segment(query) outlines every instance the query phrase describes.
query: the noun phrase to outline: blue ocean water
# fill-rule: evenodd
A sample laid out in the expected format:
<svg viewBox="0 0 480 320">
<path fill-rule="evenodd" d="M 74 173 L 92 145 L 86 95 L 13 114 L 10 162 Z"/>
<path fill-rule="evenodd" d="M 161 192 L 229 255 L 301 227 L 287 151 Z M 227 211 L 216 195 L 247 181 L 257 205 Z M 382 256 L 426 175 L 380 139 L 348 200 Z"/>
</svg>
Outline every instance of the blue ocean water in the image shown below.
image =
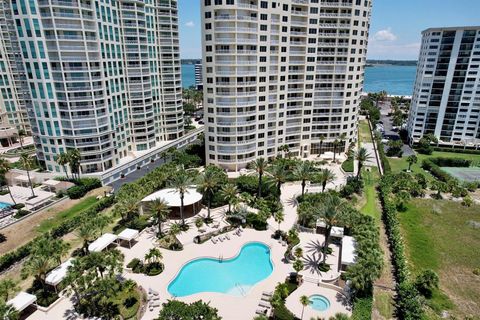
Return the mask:
<svg viewBox="0 0 480 320">
<path fill-rule="evenodd" d="M 404 66 L 382 65 L 380 66 L 367 67 L 365 73 L 365 79 L 364 92 L 376 92 L 384 90 L 389 94 L 394 95 L 412 95 L 416 72 L 416 66 Z M 195 69 L 194 65 L 182 65 L 182 75 L 183 87 L 186 88 L 195 84 Z"/>
<path fill-rule="evenodd" d="M 195 85 L 195 65 L 193 64 L 182 64 L 181 66 L 182 80 L 182 84 L 183 88 L 188 88 Z"/>
<path fill-rule="evenodd" d="M 252 286 L 268 277 L 273 272 L 273 266 L 270 260 L 270 249 L 264 244 L 256 242 L 244 245 L 239 254 L 235 258 L 227 260 L 222 260 L 210 258 L 201 258 L 192 261 L 183 266 L 175 278 L 168 286 L 168 290 L 171 295 L 177 297 L 182 297 L 203 292 L 216 292 L 239 296 L 246 294 Z"/>
</svg>

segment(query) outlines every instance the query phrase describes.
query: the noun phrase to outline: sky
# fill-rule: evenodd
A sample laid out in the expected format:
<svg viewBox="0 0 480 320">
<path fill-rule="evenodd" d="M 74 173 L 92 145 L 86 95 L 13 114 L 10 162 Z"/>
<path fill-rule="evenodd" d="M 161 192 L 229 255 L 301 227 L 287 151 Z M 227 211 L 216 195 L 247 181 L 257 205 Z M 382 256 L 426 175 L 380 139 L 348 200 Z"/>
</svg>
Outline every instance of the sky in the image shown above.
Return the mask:
<svg viewBox="0 0 480 320">
<path fill-rule="evenodd" d="M 421 37 L 421 31 L 431 27 L 435 27 L 480 25 L 480 0 L 373 0 L 373 5 L 368 52 L 368 59 L 414 60 L 418 59 Z M 182 58 L 201 58 L 201 29 L 200 6 L 200 0 L 179 0 L 180 49 Z"/>
</svg>

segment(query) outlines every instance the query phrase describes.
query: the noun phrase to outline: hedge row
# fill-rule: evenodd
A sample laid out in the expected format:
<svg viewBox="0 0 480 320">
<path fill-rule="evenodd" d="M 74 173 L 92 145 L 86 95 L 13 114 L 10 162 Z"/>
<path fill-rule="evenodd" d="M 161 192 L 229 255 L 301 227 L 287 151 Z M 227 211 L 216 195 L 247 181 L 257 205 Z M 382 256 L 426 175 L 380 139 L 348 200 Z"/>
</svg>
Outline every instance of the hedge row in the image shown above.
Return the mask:
<svg viewBox="0 0 480 320">
<path fill-rule="evenodd" d="M 439 157 L 435 158 L 430 158 L 429 160 L 441 167 L 470 167 L 471 165 L 471 160 L 469 160 L 458 158 L 454 158 Z"/>
<path fill-rule="evenodd" d="M 54 238 L 59 238 L 73 231 L 81 222 L 82 218 L 89 217 L 93 217 L 105 209 L 111 206 L 115 201 L 114 197 L 109 197 L 101 200 L 91 208 L 86 210 L 80 214 L 70 219 L 65 221 L 57 227 L 53 228 L 50 232 L 35 238 L 26 244 L 0 257 L 0 272 L 4 271 L 16 263 L 27 257 L 30 253 L 30 249 L 35 242 L 41 237 L 50 236 Z"/>
<path fill-rule="evenodd" d="M 391 167 L 387 157 L 385 154 L 383 142 L 382 144 L 381 139 L 380 137 L 377 137 L 375 138 L 379 156 L 383 169 L 384 174 L 390 173 L 391 171 Z"/>
<path fill-rule="evenodd" d="M 382 177 L 379 187 L 379 194 L 383 209 L 383 218 L 385 225 L 392 256 L 392 263 L 394 268 L 394 272 L 397 282 L 397 290 L 404 288 L 409 284 L 409 271 L 407 261 L 405 255 L 405 248 L 400 229 L 400 224 L 398 219 L 396 206 L 391 197 L 393 183 L 396 178 L 394 175 L 389 174 Z M 399 319 L 418 319 L 422 312 L 421 308 L 419 303 L 405 303 L 402 299 L 403 295 L 397 295 L 397 315 Z"/>
<path fill-rule="evenodd" d="M 449 174 L 443 170 L 431 159 L 424 159 L 422 163 L 422 167 L 423 169 L 428 171 L 434 176 L 438 179 L 446 183 L 456 180 L 456 179 Z"/>
<path fill-rule="evenodd" d="M 74 181 L 76 185 L 70 188 L 66 192 L 70 199 L 78 199 L 82 197 L 91 190 L 102 187 L 102 184 L 100 180 L 96 178 L 82 178 Z"/>
<path fill-rule="evenodd" d="M 467 154 L 471 154 L 480 155 L 480 150 L 461 149 L 456 149 L 458 148 L 452 149 L 454 148 L 440 147 L 433 147 L 434 152 L 435 151 L 444 152 L 458 153 Z"/>
</svg>

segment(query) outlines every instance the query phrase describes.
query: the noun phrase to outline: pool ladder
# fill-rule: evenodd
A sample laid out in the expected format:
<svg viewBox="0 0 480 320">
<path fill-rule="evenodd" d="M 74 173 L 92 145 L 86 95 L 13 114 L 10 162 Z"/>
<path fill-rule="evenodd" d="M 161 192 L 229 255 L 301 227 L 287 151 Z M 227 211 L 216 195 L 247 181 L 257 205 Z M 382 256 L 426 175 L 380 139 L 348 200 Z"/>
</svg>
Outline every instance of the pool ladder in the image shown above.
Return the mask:
<svg viewBox="0 0 480 320">
<path fill-rule="evenodd" d="M 223 262 L 223 255 L 219 255 L 219 259 L 218 257 L 219 262 Z"/>
<path fill-rule="evenodd" d="M 238 289 L 240 292 L 242 296 L 246 296 L 246 293 L 242 287 L 237 283 L 235 283 L 235 285 Z"/>
</svg>

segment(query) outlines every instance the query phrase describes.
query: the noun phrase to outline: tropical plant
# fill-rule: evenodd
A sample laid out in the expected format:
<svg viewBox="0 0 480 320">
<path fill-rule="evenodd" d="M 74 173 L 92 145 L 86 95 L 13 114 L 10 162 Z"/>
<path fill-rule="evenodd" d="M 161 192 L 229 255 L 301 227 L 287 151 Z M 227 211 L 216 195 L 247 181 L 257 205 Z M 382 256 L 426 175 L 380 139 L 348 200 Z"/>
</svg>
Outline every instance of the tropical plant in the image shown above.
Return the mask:
<svg viewBox="0 0 480 320">
<path fill-rule="evenodd" d="M 428 269 L 423 271 L 416 277 L 415 282 L 415 286 L 418 291 L 419 292 L 426 297 L 429 298 L 431 297 L 434 290 L 438 289 L 439 283 L 439 279 L 438 275 L 432 270 Z"/>
<path fill-rule="evenodd" d="M 347 202 L 343 201 L 341 198 L 336 195 L 332 194 L 327 194 L 322 204 L 316 208 L 318 217 L 325 223 L 325 238 L 323 256 L 323 264 L 326 260 L 326 254 L 329 243 L 331 230 L 333 226 L 336 226 L 341 219 L 342 214 L 343 214 L 347 207 Z"/>
<path fill-rule="evenodd" d="M 418 159 L 416 155 L 411 155 L 407 157 L 407 161 L 409 165 L 408 167 L 408 171 L 412 170 L 411 169 L 411 166 L 416 163 L 417 163 Z"/>
<path fill-rule="evenodd" d="M 257 158 L 252 164 L 253 169 L 255 170 L 258 176 L 258 188 L 257 197 L 260 198 L 262 193 L 262 189 L 263 177 L 266 171 L 268 164 L 268 162 L 263 158 Z"/>
<path fill-rule="evenodd" d="M 220 320 L 222 319 L 218 314 L 218 310 L 212 307 L 207 303 L 206 303 L 201 300 L 188 304 L 184 302 L 177 300 L 168 300 L 168 302 L 164 303 L 157 319 L 155 320 L 192 320 L 196 319 L 211 320 Z"/>
<path fill-rule="evenodd" d="M 57 157 L 56 161 L 63 169 L 65 173 L 67 179 L 69 179 L 68 170 L 67 171 L 67 166 L 70 162 L 69 155 L 68 153 L 60 153 Z"/>
<path fill-rule="evenodd" d="M 333 161 L 336 161 L 336 154 L 337 148 L 339 144 L 339 140 L 337 139 L 336 138 L 333 142 Z"/>
<path fill-rule="evenodd" d="M 293 267 L 297 274 L 298 276 L 298 273 L 304 269 L 304 264 L 300 259 L 296 259 L 294 263 L 293 262 Z"/>
<path fill-rule="evenodd" d="M 11 305 L 5 303 L 7 302 L 1 301 L 0 301 L 0 319 L 16 320 L 19 319 L 19 314 L 17 310 Z"/>
<path fill-rule="evenodd" d="M 280 224 L 284 221 L 285 215 L 283 211 L 284 210 L 276 210 L 273 215 L 275 222 L 278 223 L 278 230 L 280 230 Z"/>
<path fill-rule="evenodd" d="M 9 161 L 5 159 L 0 157 L 0 176 L 5 180 L 5 184 L 7 188 L 7 190 L 14 205 L 16 205 L 17 204 L 11 192 L 8 182 L 6 178 L 6 175 L 9 171 L 11 167 L 10 166 L 10 162 L 7 162 Z"/>
<path fill-rule="evenodd" d="M 23 150 L 24 146 L 23 148 L 23 141 L 25 136 L 27 136 L 26 131 L 23 129 L 19 129 L 17 132 L 17 137 L 18 135 L 20 145 L 22 150 Z"/>
<path fill-rule="evenodd" d="M 180 234 L 182 230 L 182 226 L 176 223 L 172 224 L 171 224 L 168 231 L 169 236 L 174 237 L 179 234 Z"/>
<path fill-rule="evenodd" d="M 296 247 L 296 248 L 294 252 L 294 256 L 299 259 L 303 257 L 303 249 L 300 247 Z"/>
<path fill-rule="evenodd" d="M 80 167 L 81 155 L 79 150 L 77 149 L 70 149 L 66 152 L 69 160 L 69 164 L 72 172 L 72 177 L 78 179 L 80 178 Z"/>
<path fill-rule="evenodd" d="M 302 318 L 303 320 L 303 316 L 305 307 L 309 305 L 310 303 L 310 301 L 308 297 L 304 295 L 303 294 L 300 298 L 300 302 L 302 306 L 301 320 Z"/>
<path fill-rule="evenodd" d="M 99 230 L 98 229 L 97 225 L 90 219 L 84 219 L 77 229 L 76 234 L 83 242 L 82 251 L 83 249 L 84 254 L 88 254 L 89 252 L 88 247 L 89 243 L 95 239 L 98 235 Z"/>
<path fill-rule="evenodd" d="M 20 288 L 19 289 L 18 283 L 11 279 L 7 278 L 6 279 L 0 280 L 0 299 L 4 301 L 8 301 L 12 294 L 19 290 Z"/>
<path fill-rule="evenodd" d="M 286 158 L 290 158 L 289 146 L 287 144 L 283 144 L 285 145 L 282 145 L 278 147 L 278 151 L 283 153 L 284 158 L 286 154 Z"/>
<path fill-rule="evenodd" d="M 36 197 L 30 175 L 30 171 L 32 166 L 32 161 L 28 154 L 26 153 L 22 153 L 19 160 L 22 166 L 26 171 L 29 183 L 30 188 L 32 193 L 32 197 Z"/>
<path fill-rule="evenodd" d="M 216 174 L 215 167 L 213 166 L 207 166 L 205 170 L 201 176 L 198 185 L 198 189 L 203 195 L 207 202 L 207 219 L 210 220 L 210 216 L 211 204 L 213 195 L 217 188 L 220 182 Z"/>
<path fill-rule="evenodd" d="M 314 169 L 314 165 L 309 161 L 302 161 L 297 164 L 293 171 L 293 175 L 294 175 L 296 179 L 301 181 L 302 191 L 302 196 L 303 196 L 305 192 L 306 182 L 311 179 Z"/>
<path fill-rule="evenodd" d="M 161 252 L 158 248 L 151 248 L 145 256 L 145 261 L 147 261 L 147 263 L 158 263 L 162 260 L 163 256 Z"/>
<path fill-rule="evenodd" d="M 357 177 L 361 177 L 361 171 L 365 162 L 372 158 L 369 152 L 363 147 L 362 147 L 357 151 L 355 159 L 358 161 L 358 168 Z"/>
<path fill-rule="evenodd" d="M 321 182 L 322 188 L 322 192 L 324 192 L 328 183 L 330 183 L 334 181 L 336 177 L 335 175 L 330 169 L 326 168 L 324 169 L 323 169 L 316 175 L 315 179 L 319 181 L 320 184 Z"/>
<path fill-rule="evenodd" d="M 182 222 L 182 225 L 185 225 L 184 210 L 184 201 L 185 193 L 187 193 L 189 187 L 193 184 L 193 180 L 191 176 L 182 168 L 177 171 L 171 178 L 170 182 L 170 186 L 175 189 L 175 190 L 180 196 L 181 205 L 180 208 L 180 214 Z"/>
<path fill-rule="evenodd" d="M 238 196 L 237 198 L 238 191 L 237 187 L 234 185 L 230 183 L 227 184 L 221 188 L 220 192 L 223 198 L 228 204 L 228 213 L 231 213 L 232 211 L 231 209 L 233 205 L 235 205 L 238 201 Z"/>
<path fill-rule="evenodd" d="M 162 199 L 156 199 L 149 204 L 149 209 L 151 214 L 155 221 L 155 222 L 158 226 L 158 235 L 161 236 L 162 234 L 162 224 L 167 218 L 170 211 L 170 210 L 166 202 Z"/>
<path fill-rule="evenodd" d="M 285 163 L 281 162 L 275 162 L 270 168 L 270 174 L 274 183 L 275 183 L 279 199 L 280 199 L 281 193 L 281 186 L 287 181 L 288 171 L 286 166 Z"/>
</svg>

